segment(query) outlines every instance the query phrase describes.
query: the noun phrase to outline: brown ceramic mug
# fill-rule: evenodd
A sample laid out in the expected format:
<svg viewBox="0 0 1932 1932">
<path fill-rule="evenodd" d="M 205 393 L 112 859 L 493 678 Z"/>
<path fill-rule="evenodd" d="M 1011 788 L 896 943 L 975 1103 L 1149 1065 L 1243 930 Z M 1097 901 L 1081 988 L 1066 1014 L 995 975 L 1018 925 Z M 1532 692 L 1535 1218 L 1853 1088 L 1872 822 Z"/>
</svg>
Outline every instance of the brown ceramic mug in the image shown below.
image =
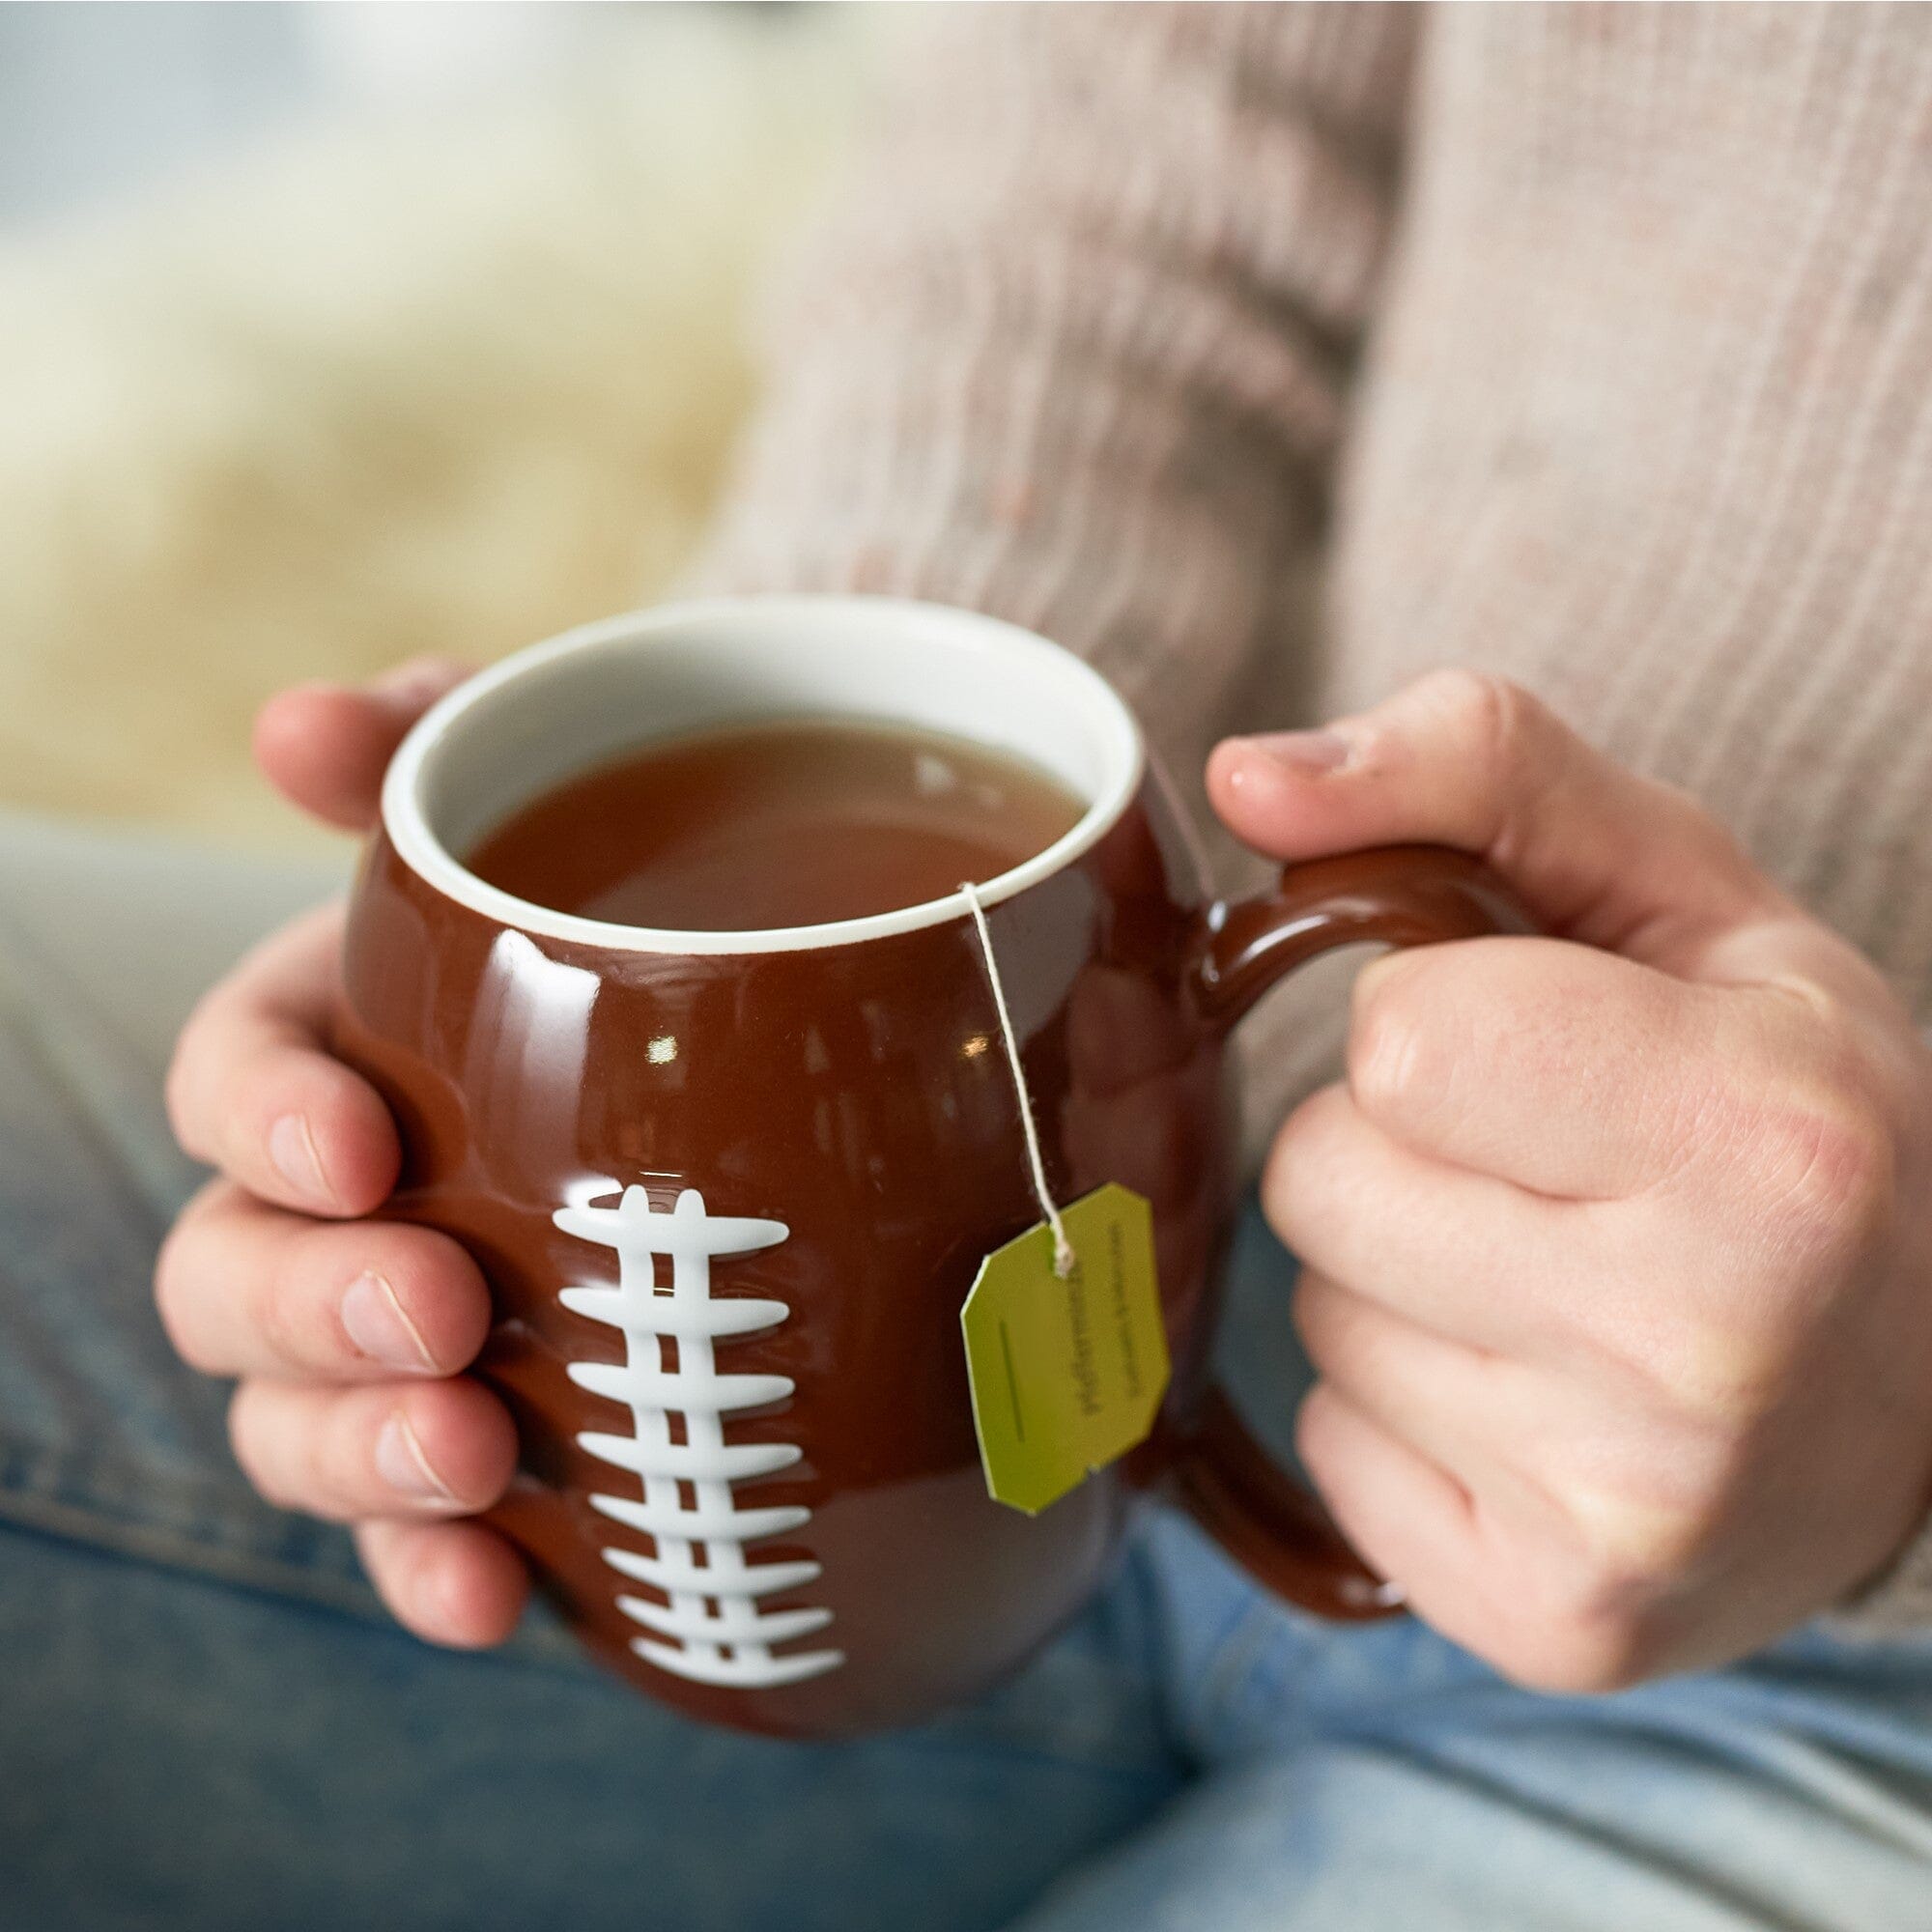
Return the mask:
<svg viewBox="0 0 1932 1932">
<path fill-rule="evenodd" d="M 394 1210 L 460 1237 L 491 1282 L 496 1322 L 478 1370 L 511 1406 L 523 1442 L 518 1482 L 494 1514 L 586 1645 L 639 1689 L 701 1719 L 783 1735 L 838 1734 L 908 1721 L 998 1680 L 1071 1615 L 1101 1580 L 1137 1491 L 1162 1481 L 1264 1584 L 1336 1618 L 1382 1613 L 1388 1599 L 1303 1491 L 1277 1471 L 1208 1380 L 1216 1247 L 1234 1187 L 1224 1051 L 1230 1028 L 1265 989 L 1311 955 L 1350 941 L 1416 944 L 1525 927 L 1505 889 L 1466 855 L 1392 847 L 1290 868 L 1267 896 L 1215 905 L 1128 707 L 1092 668 L 1037 637 L 973 613 L 875 598 L 790 597 L 687 604 L 592 626 L 504 660 L 436 705 L 394 757 L 350 919 L 340 1045 L 393 1105 L 407 1154 Z M 952 732 L 1034 760 L 1090 804 L 1064 838 L 980 889 L 1058 1199 L 1119 1180 L 1151 1199 L 1174 1381 L 1153 1437 L 1033 1519 L 988 1498 L 977 1452 L 958 1316 L 981 1258 L 1036 1221 L 1014 1089 L 969 906 L 957 895 L 877 917 L 789 930 L 677 932 L 608 925 L 513 898 L 468 872 L 462 857 L 508 812 L 569 777 L 649 741 L 736 723 L 805 715 L 889 722 Z"/>
</svg>

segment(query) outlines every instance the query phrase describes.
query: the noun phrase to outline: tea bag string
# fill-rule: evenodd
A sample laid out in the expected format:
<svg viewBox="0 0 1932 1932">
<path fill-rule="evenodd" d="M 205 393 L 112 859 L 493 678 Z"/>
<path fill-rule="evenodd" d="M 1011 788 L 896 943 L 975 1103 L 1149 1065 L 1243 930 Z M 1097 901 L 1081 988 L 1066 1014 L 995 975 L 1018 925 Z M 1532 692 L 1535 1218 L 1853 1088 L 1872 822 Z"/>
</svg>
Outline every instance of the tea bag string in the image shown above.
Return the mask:
<svg viewBox="0 0 1932 1932">
<path fill-rule="evenodd" d="M 1070 1275 L 1077 1261 L 1060 1210 L 1052 1197 L 1045 1175 L 1032 1101 L 982 904 L 974 882 L 966 881 L 959 887 L 966 898 L 975 923 L 1000 1023 L 1002 1037 L 1017 1094 L 1034 1192 L 1054 1236 L 1054 1275 L 1063 1280 Z"/>
</svg>

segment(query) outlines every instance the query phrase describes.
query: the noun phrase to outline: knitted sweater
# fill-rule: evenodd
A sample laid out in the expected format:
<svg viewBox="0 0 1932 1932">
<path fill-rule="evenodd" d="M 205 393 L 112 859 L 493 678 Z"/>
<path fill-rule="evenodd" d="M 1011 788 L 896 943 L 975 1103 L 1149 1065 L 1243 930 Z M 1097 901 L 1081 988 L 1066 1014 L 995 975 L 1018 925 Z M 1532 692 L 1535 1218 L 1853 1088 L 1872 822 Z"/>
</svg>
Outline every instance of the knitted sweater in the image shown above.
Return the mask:
<svg viewBox="0 0 1932 1932">
<path fill-rule="evenodd" d="M 1910 6 L 988 6 L 945 19 L 894 95 L 861 167 L 781 290 L 771 333 L 772 390 L 702 576 L 716 584 L 874 589 L 972 605 L 1028 624 L 1087 655 L 1133 700 L 1173 773 L 1191 779 L 1213 736 L 1355 709 L 1435 665 L 1482 666 L 1522 681 L 1617 759 L 1693 790 L 1791 891 L 1875 959 L 1923 1021 L 1932 1019 L 1932 11 Z M 1332 1051 L 1334 995 L 1292 988 L 1243 1030 L 1251 1122 L 1275 1122 Z M 1932 1533 L 1858 1612 L 1873 1628 L 1932 1623 Z"/>
</svg>

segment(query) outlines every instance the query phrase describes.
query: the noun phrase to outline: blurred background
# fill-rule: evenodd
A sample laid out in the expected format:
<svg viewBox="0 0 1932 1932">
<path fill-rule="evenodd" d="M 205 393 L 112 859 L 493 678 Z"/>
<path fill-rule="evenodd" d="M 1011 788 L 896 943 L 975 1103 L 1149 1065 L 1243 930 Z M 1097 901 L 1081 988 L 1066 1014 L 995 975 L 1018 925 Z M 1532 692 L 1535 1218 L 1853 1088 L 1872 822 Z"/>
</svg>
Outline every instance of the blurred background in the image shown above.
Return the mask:
<svg viewBox="0 0 1932 1932">
<path fill-rule="evenodd" d="M 289 850 L 320 843 L 253 779 L 246 753 L 250 716 L 268 692 L 298 678 L 354 676 L 425 650 L 479 659 L 663 593 L 696 545 L 753 387 L 748 339 L 758 283 L 837 164 L 895 10 L 822 4 L 60 4 L 0 5 L 0 805 L 185 830 L 224 842 Z"/>
</svg>

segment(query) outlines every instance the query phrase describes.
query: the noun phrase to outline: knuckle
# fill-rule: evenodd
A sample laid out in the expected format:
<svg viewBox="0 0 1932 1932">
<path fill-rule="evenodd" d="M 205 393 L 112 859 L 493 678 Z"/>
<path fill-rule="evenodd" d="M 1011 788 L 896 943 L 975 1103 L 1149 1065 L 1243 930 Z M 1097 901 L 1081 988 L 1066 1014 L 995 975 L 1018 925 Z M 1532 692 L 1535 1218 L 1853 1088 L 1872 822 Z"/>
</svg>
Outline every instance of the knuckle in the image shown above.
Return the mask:
<svg viewBox="0 0 1932 1932">
<path fill-rule="evenodd" d="M 1556 785 L 1577 751 L 1577 742 L 1549 708 L 1523 687 L 1495 674 L 1460 667 L 1441 669 L 1422 679 L 1413 694 L 1429 735 L 1437 740 L 1439 750 L 1451 751 L 1469 780 L 1454 842 L 1483 850 L 1506 874 L 1513 868 L 1520 846 L 1529 839 L 1537 803 Z"/>
<path fill-rule="evenodd" d="M 1597 1694 L 1627 1689 L 1656 1672 L 1662 1647 L 1650 1591 L 1622 1569 L 1606 1570 L 1598 1556 L 1578 1547 L 1535 1566 L 1519 1600 L 1505 1607 L 1491 1660 L 1503 1674 L 1521 1687 L 1551 1693 Z"/>
<path fill-rule="evenodd" d="M 1476 1647 L 1503 1676 L 1526 1689 L 1557 1694 L 1596 1694 L 1625 1690 L 1655 1675 L 1668 1663 L 1673 1604 L 1681 1600 L 1685 1562 L 1704 1560 L 1707 1544 L 1697 1513 L 1649 1495 L 1636 1498 L 1605 1486 L 1580 1501 L 1553 1483 L 1546 1492 L 1562 1517 L 1529 1532 L 1521 1528 L 1502 1541 L 1487 1590 L 1486 1629 Z"/>
<path fill-rule="evenodd" d="M 1492 1660 L 1503 1676 L 1522 1688 L 1550 1694 L 1600 1695 L 1632 1689 L 1657 1672 L 1660 1646 L 1646 1620 L 1632 1612 L 1574 1615 L 1512 1634 Z"/>
<path fill-rule="evenodd" d="M 340 1425 L 338 1416 L 327 1409 L 290 1408 L 272 1401 L 271 1387 L 244 1378 L 238 1386 L 228 1411 L 230 1448 L 246 1480 L 272 1507 L 335 1522 L 354 1520 L 348 1489 L 333 1477 L 330 1433 Z"/>
<path fill-rule="evenodd" d="M 1260 1199 L 1267 1223 L 1288 1247 L 1297 1251 L 1308 1241 L 1321 1246 L 1347 1217 L 1353 1191 L 1347 1153 L 1350 1144 L 1350 1122 L 1355 1105 L 1343 1085 L 1321 1088 L 1300 1104 L 1278 1131 L 1264 1169 Z"/>
<path fill-rule="evenodd" d="M 304 1299 L 293 1271 L 286 1265 L 264 1270 L 244 1304 L 258 1343 L 271 1359 L 293 1369 L 307 1365 L 317 1356 L 312 1322 L 305 1318 Z"/>
<path fill-rule="evenodd" d="M 1322 1373 L 1333 1361 L 1345 1314 L 1340 1304 L 1344 1297 L 1328 1286 L 1324 1279 L 1304 1269 L 1298 1276 L 1291 1300 L 1290 1314 L 1294 1332 L 1311 1365 Z"/>
<path fill-rule="evenodd" d="M 1674 1407 L 1706 1425 L 1744 1429 L 1763 1415 L 1785 1388 L 1796 1365 L 1788 1325 L 1763 1309 L 1745 1311 L 1732 1320 L 1720 1319 L 1704 1305 L 1680 1303 L 1654 1310 L 1637 1337 L 1621 1350 L 1648 1385 L 1666 1391 Z"/>
<path fill-rule="evenodd" d="M 1319 1378 L 1300 1399 L 1293 1419 L 1293 1438 L 1295 1454 L 1320 1491 L 1329 1468 L 1342 1413 L 1330 1383 Z"/>
<path fill-rule="evenodd" d="M 1835 1086 L 1761 1110 L 1747 1142 L 1747 1154 L 1757 1181 L 1758 1208 L 1780 1244 L 1811 1252 L 1856 1251 L 1889 1218 L 1894 1199 L 1895 1168 L 1891 1136 L 1878 1107 Z"/>
<path fill-rule="evenodd" d="M 417 1597 L 416 1577 L 420 1567 L 419 1557 L 410 1536 L 396 1534 L 400 1526 L 376 1518 L 356 1523 L 354 1533 L 357 1556 L 368 1578 L 391 1615 L 407 1623 Z"/>
<path fill-rule="evenodd" d="M 164 1078 L 163 1091 L 164 1111 L 168 1125 L 178 1144 L 193 1159 L 208 1160 L 213 1150 L 200 1132 L 192 1095 L 206 1024 L 205 1003 L 191 1013 L 178 1035 Z"/>
<path fill-rule="evenodd" d="M 1629 1603 L 1685 1575 L 1700 1561 L 1708 1545 L 1710 1518 L 1704 1509 L 1683 1499 L 1639 1494 L 1629 1487 L 1613 1494 L 1601 1491 L 1573 1500 L 1573 1520 L 1577 1523 L 1579 1544 L 1573 1579 L 1574 1612 L 1588 1620 L 1614 1619 Z"/>
<path fill-rule="evenodd" d="M 298 1506 L 295 1495 L 276 1471 L 273 1460 L 261 1455 L 259 1437 L 261 1424 L 260 1406 L 250 1383 L 244 1380 L 238 1386 L 227 1409 L 227 1432 L 232 1455 L 244 1477 L 257 1493 L 273 1507 L 292 1511 Z"/>
<path fill-rule="evenodd" d="M 1420 1022 L 1411 994 L 1413 961 L 1392 956 L 1357 997 L 1349 1041 L 1347 1062 L 1350 1087 L 1358 1103 L 1371 1115 L 1385 1115 L 1399 1110 L 1409 1096 L 1428 1091 L 1431 1075 L 1427 1063 L 1431 1030 Z"/>
<path fill-rule="evenodd" d="M 1520 766 L 1541 741 L 1553 718 L 1538 697 L 1509 678 L 1465 667 L 1449 667 L 1430 673 L 1418 687 L 1429 701 L 1454 723 L 1476 755 L 1489 760 L 1489 770 L 1510 770 Z"/>
<path fill-rule="evenodd" d="M 170 1346 L 185 1364 L 202 1375 L 217 1373 L 217 1362 L 205 1347 L 192 1312 L 194 1272 L 192 1240 L 179 1223 L 165 1236 L 156 1257 L 153 1285 L 156 1313 Z"/>
<path fill-rule="evenodd" d="M 1309 1102 L 1305 1101 L 1288 1114 L 1273 1137 L 1264 1162 L 1263 1178 L 1264 1184 L 1278 1189 L 1286 1185 L 1289 1175 L 1308 1148 L 1315 1123 L 1315 1114 Z"/>
<path fill-rule="evenodd" d="M 1293 1110 L 1276 1132 L 1265 1159 L 1260 1185 L 1262 1205 L 1271 1227 L 1285 1237 L 1293 1220 L 1300 1192 L 1299 1179 L 1311 1170 L 1322 1127 L 1321 1096 L 1318 1094 Z"/>
</svg>

